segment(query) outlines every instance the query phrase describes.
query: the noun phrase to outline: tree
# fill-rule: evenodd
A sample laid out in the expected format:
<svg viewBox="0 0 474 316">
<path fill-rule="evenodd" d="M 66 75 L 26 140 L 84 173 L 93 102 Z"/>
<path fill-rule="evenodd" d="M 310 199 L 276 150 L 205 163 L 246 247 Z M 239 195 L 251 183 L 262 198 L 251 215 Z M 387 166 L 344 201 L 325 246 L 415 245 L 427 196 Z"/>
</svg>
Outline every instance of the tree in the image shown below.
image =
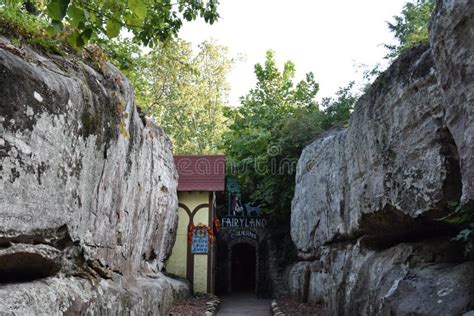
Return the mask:
<svg viewBox="0 0 474 316">
<path fill-rule="evenodd" d="M 274 214 L 274 218 L 282 218 L 289 214 L 289 207 L 285 211 L 283 208 L 288 206 L 286 197 L 284 203 L 280 201 L 279 193 L 287 196 L 292 182 L 280 182 L 295 173 L 291 170 L 286 170 L 282 164 L 291 159 L 295 159 L 299 156 L 299 152 L 282 152 L 280 145 L 284 135 L 280 132 L 288 119 L 309 116 L 318 112 L 318 105 L 314 100 L 319 88 L 312 73 L 308 73 L 304 79 L 295 84 L 294 80 L 295 72 L 294 64 L 290 61 L 285 63 L 282 70 L 277 69 L 273 51 L 267 51 L 265 63 L 255 65 L 255 72 L 257 82 L 255 88 L 251 89 L 248 94 L 241 99 L 241 106 L 233 109 L 228 109 L 227 116 L 232 122 L 228 130 L 224 134 L 224 146 L 228 162 L 232 165 L 243 188 L 244 197 L 262 205 L 267 212 Z"/>
<path fill-rule="evenodd" d="M 152 49 L 146 49 L 135 39 L 120 36 L 109 40 L 97 39 L 101 49 L 92 48 L 84 50 L 83 55 L 91 59 L 99 70 L 106 65 L 107 60 L 117 66 L 133 85 L 137 102 L 141 110 L 155 119 L 164 129 L 172 139 L 176 153 L 217 153 L 221 145 L 221 135 L 226 126 L 226 119 L 223 113 L 227 99 L 228 87 L 226 78 L 233 61 L 227 57 L 227 49 L 212 42 L 203 42 L 195 56 L 190 44 L 173 37 L 160 43 Z M 50 37 L 43 30 L 46 22 L 31 14 L 18 14 L 19 12 L 0 4 L 0 30 L 26 40 L 31 44 L 38 44 L 43 48 L 62 54 L 67 54 L 71 51 L 58 36 Z M 34 8 L 40 8 L 38 0 Z"/>
<path fill-rule="evenodd" d="M 347 84 L 347 86 L 339 88 L 335 94 L 335 98 L 324 98 L 321 103 L 324 110 L 323 114 L 321 118 L 321 126 L 322 130 L 325 130 L 336 127 L 342 127 L 347 125 L 349 121 L 352 110 L 355 103 L 359 97 L 359 93 L 354 93 L 353 89 L 355 83 L 352 81 Z"/>
<path fill-rule="evenodd" d="M 398 56 L 401 52 L 422 42 L 427 42 L 429 37 L 428 30 L 429 22 L 435 6 L 434 0 L 415 0 L 414 2 L 410 2 L 405 5 L 400 15 L 394 17 L 395 22 L 387 22 L 390 31 L 394 33 L 394 35 L 398 42 L 396 45 L 385 45 L 385 47 L 389 49 L 389 52 L 385 58 L 392 59 Z"/>
<path fill-rule="evenodd" d="M 260 64 L 255 65 L 256 85 L 241 100 L 241 106 L 227 111 L 226 115 L 232 123 L 224 134 L 224 144 L 226 159 L 231 166 L 229 171 L 235 175 L 241 184 L 243 198 L 258 204 L 279 223 L 288 224 L 294 188 L 296 165 L 303 149 L 307 145 L 320 133 L 336 126 L 342 127 L 347 125 L 354 104 L 358 97 L 353 91 L 353 83 L 339 90 L 334 98 L 325 98 L 322 102 L 323 110 L 315 100 L 319 87 L 312 73 L 308 73 L 302 81 L 295 83 L 295 68 L 293 63 L 289 61 L 285 63 L 282 70 L 277 68 L 273 51 L 268 51 L 264 65 Z"/>
<path fill-rule="evenodd" d="M 135 99 L 139 107 L 143 108 L 143 107 L 151 102 L 153 80 L 151 70 L 151 53 L 147 52 L 137 43 L 130 39 L 124 39 L 119 37 L 111 40 L 102 42 L 100 47 L 104 52 L 110 62 L 120 69 L 120 70 L 127 78 L 131 83 L 134 89 Z"/>
<path fill-rule="evenodd" d="M 294 193 L 296 169 L 296 164 L 304 148 L 314 140 L 320 133 L 336 127 L 347 127 L 353 107 L 358 98 L 358 94 L 353 92 L 353 87 L 354 83 L 350 82 L 346 87 L 339 88 L 334 98 L 323 98 L 319 110 L 309 111 L 304 108 L 300 108 L 295 114 L 283 120 L 279 126 L 273 132 L 273 142 L 278 144 L 279 154 L 273 157 L 274 161 L 278 162 L 280 169 L 276 177 L 270 177 L 265 180 L 266 184 L 264 187 L 270 189 L 272 193 L 271 204 L 273 208 L 274 217 L 287 221 L 290 215 L 291 203 Z"/>
<path fill-rule="evenodd" d="M 175 153 L 200 154 L 218 153 L 222 140 L 222 134 L 227 126 L 227 121 L 224 115 L 224 108 L 227 102 L 228 86 L 226 78 L 233 62 L 228 56 L 227 49 L 213 42 L 203 42 L 199 47 L 199 52 L 194 56 L 190 43 L 180 40 L 176 40 L 168 42 L 154 50 L 148 55 L 148 66 L 137 71 L 145 75 L 151 87 L 138 92 L 140 100 L 144 100 L 143 110 L 153 117 L 157 122 L 167 133 L 173 141 Z"/>
<path fill-rule="evenodd" d="M 69 43 L 76 48 L 81 48 L 90 41 L 96 42 L 101 40 L 115 38 L 124 30 L 131 34 L 136 41 L 146 46 L 154 47 L 160 42 L 175 36 L 183 24 L 183 20 L 191 21 L 201 17 L 208 23 L 213 24 L 219 17 L 217 10 L 218 0 L 180 0 L 174 3 L 170 0 L 27 0 L 1 0 L 0 5 L 22 13 L 32 13 L 49 21 L 50 25 L 48 29 L 50 33 L 61 32 L 66 25 L 69 33 Z"/>
</svg>

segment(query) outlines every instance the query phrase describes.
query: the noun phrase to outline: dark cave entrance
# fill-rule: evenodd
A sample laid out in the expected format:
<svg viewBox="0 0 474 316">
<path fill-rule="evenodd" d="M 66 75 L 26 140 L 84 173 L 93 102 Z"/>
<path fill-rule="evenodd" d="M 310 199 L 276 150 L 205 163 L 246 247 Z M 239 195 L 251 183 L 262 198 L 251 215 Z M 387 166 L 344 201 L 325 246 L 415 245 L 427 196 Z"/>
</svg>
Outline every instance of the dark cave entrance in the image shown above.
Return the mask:
<svg viewBox="0 0 474 316">
<path fill-rule="evenodd" d="M 256 286 L 256 248 L 251 245 L 247 243 L 238 243 L 232 247 L 232 259 L 231 263 L 232 267 L 232 292 L 255 292 Z"/>
</svg>

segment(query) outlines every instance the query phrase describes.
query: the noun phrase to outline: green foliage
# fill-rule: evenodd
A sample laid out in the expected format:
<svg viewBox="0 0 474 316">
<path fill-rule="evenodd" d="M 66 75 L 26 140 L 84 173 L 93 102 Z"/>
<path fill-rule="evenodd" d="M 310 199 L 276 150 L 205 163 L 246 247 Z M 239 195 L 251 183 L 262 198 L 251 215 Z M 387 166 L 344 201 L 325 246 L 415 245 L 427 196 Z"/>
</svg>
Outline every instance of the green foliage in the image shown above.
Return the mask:
<svg viewBox="0 0 474 316">
<path fill-rule="evenodd" d="M 358 95 L 353 93 L 354 82 L 350 82 L 346 87 L 343 87 L 338 90 L 335 95 L 335 98 L 324 98 L 321 105 L 324 109 L 324 114 L 321 121 L 321 129 L 326 130 L 335 127 L 343 127 L 348 123 L 353 106 L 358 99 Z"/>
<path fill-rule="evenodd" d="M 212 42 L 203 42 L 199 47 L 198 53 L 194 56 L 189 43 L 177 40 L 169 43 L 151 54 L 151 75 L 153 79 L 152 100 L 146 107 L 146 111 L 152 115 L 168 134 L 173 141 L 175 153 L 200 154 L 217 153 L 222 140 L 222 134 L 227 126 L 224 109 L 229 88 L 226 79 L 233 61 L 228 57 L 227 49 Z"/>
<path fill-rule="evenodd" d="M 49 34 L 45 29 L 50 26 L 45 20 L 35 15 L 26 13 L 26 6 L 7 7 L 4 5 L 0 5 L 0 33 L 9 35 L 14 42 L 18 40 L 23 40 L 32 45 L 41 47 L 49 51 L 57 53 L 63 53 L 64 40 L 61 34 Z"/>
<path fill-rule="evenodd" d="M 177 39 L 165 42 L 148 53 L 144 53 L 135 42 L 128 40 L 114 40 L 100 43 L 112 62 L 119 67 L 132 83 L 135 89 L 135 96 L 140 107 L 160 125 L 170 137 L 174 145 L 174 152 L 184 154 L 204 154 L 217 153 L 221 145 L 223 132 L 227 126 L 227 120 L 224 115 L 227 95 L 229 89 L 226 78 L 233 62 L 227 55 L 227 49 L 212 42 L 203 42 L 196 53 L 192 50 L 191 44 L 182 40 Z"/>
<path fill-rule="evenodd" d="M 403 51 L 420 43 L 427 42 L 429 36 L 428 31 L 429 21 L 434 10 L 435 2 L 434 0 L 414 0 L 414 2 L 410 2 L 405 5 L 400 15 L 394 17 L 394 22 L 388 22 L 389 31 L 393 32 L 395 37 L 398 41 L 398 45 L 386 45 L 384 46 L 390 50 L 386 57 L 386 58 L 391 59 L 395 58 Z"/>
<path fill-rule="evenodd" d="M 145 53 L 142 47 L 131 39 L 124 39 L 118 38 L 116 39 L 99 41 L 98 43 L 111 63 L 118 67 L 131 83 L 134 89 L 135 96 L 138 106 L 144 107 L 151 102 L 153 79 L 150 74 L 151 70 L 150 53 Z"/>
<path fill-rule="evenodd" d="M 69 0 L 51 0 L 47 6 L 47 13 L 52 20 L 52 21 L 56 21 L 61 22 L 66 15 L 66 14 L 68 10 Z"/>
<path fill-rule="evenodd" d="M 256 87 L 250 90 L 248 94 L 241 99 L 241 106 L 234 109 L 230 108 L 226 114 L 232 123 L 228 131 L 224 134 L 225 150 L 229 163 L 238 171 L 237 177 L 247 192 L 243 192 L 244 196 L 264 205 L 267 211 L 274 210 L 274 202 L 277 193 L 278 171 L 271 167 L 272 160 L 279 159 L 280 152 L 279 145 L 280 134 L 278 130 L 284 125 L 284 121 L 300 115 L 305 112 L 309 114 L 317 111 L 318 107 L 314 99 L 319 87 L 311 73 L 307 74 L 306 79 L 295 85 L 294 80 L 295 70 L 293 62 L 285 62 L 282 72 L 277 68 L 273 51 L 267 51 L 265 63 L 255 65 L 255 72 L 257 82 Z"/>
<path fill-rule="evenodd" d="M 152 50 L 144 50 L 140 43 L 133 39 L 114 38 L 110 39 L 97 37 L 95 41 L 102 49 L 92 46 L 82 51 L 83 56 L 92 60 L 99 70 L 102 70 L 107 59 L 117 66 L 131 82 L 134 87 L 137 102 L 146 113 L 152 116 L 171 138 L 174 144 L 176 153 L 216 153 L 221 146 L 222 134 L 227 125 L 224 113 L 228 89 L 226 77 L 233 61 L 228 58 L 226 49 L 211 42 L 202 43 L 197 54 L 192 53 L 191 44 L 178 40 L 171 39 L 158 45 Z M 0 6 L 0 29 L 6 34 L 13 34 L 57 53 L 65 53 L 65 45 L 77 43 L 82 40 L 81 45 L 92 36 L 92 32 L 85 32 L 79 37 L 78 33 L 64 30 L 60 33 L 50 33 L 45 30 L 51 25 L 45 18 L 31 14 L 27 14 L 23 6 L 17 5 L 12 7 Z M 61 15 L 64 10 L 57 2 L 51 2 L 48 10 L 53 14 Z M 68 10 L 75 18 L 84 10 L 77 11 L 70 4 Z M 137 14 L 143 14 L 142 10 Z"/>
<path fill-rule="evenodd" d="M 111 39 L 117 37 L 122 30 L 128 32 L 138 43 L 152 47 L 175 36 L 183 24 L 183 20 L 191 21 L 201 17 L 208 23 L 212 24 L 218 19 L 217 6 L 218 0 L 197 1 L 193 0 L 180 0 L 173 4 L 170 0 L 36 0 L 32 1 L 18 0 L 0 0 L 0 7 L 10 11 L 20 11 L 37 14 L 49 24 L 47 28 L 50 34 L 61 32 L 66 25 L 70 32 L 69 44 L 76 49 L 80 49 L 89 42 L 107 38 Z"/>
<path fill-rule="evenodd" d="M 326 129 L 347 124 L 354 102 L 358 98 L 351 93 L 352 83 L 338 92 L 335 99 L 325 99 L 322 103 L 326 109 L 321 112 L 315 99 L 319 86 L 316 82 L 312 73 L 308 73 L 304 79 L 295 84 L 294 80 L 295 72 L 294 64 L 289 61 L 285 63 L 282 70 L 277 68 L 273 51 L 268 51 L 264 64 L 257 64 L 254 69 L 257 80 L 255 88 L 251 89 L 248 94 L 241 99 L 241 106 L 237 108 L 229 108 L 226 115 L 232 123 L 224 135 L 224 146 L 228 163 L 232 166 L 231 172 L 235 173 L 243 189 L 243 197 L 258 204 L 277 221 L 287 222 L 290 210 L 293 193 L 296 164 L 303 148 L 319 134 Z"/>
<path fill-rule="evenodd" d="M 456 241 L 460 241 L 465 243 L 465 251 L 467 256 L 474 253 L 474 206 L 463 205 L 459 202 L 448 202 L 448 208 L 452 211 L 449 215 L 442 219 L 443 220 L 451 224 L 459 225 L 463 228 L 459 232 L 457 236 L 452 239 Z"/>
</svg>

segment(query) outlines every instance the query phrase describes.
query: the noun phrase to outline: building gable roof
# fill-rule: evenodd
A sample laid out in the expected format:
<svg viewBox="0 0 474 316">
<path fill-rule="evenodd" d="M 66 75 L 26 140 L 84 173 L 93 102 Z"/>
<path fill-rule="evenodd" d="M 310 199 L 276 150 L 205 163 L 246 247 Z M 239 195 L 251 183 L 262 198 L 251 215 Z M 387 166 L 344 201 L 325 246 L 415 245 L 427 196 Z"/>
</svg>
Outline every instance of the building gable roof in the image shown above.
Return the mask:
<svg viewBox="0 0 474 316">
<path fill-rule="evenodd" d="M 175 164 L 179 174 L 178 187 L 178 191 L 224 191 L 225 185 L 225 159 L 224 155 L 179 155 L 174 156 Z"/>
</svg>

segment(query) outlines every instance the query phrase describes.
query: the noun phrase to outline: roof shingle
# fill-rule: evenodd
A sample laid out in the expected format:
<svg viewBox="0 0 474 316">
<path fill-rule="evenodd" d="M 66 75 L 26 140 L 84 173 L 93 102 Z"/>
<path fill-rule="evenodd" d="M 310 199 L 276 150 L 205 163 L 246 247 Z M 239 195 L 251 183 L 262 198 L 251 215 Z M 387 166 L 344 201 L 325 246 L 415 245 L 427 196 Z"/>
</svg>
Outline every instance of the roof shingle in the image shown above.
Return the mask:
<svg viewBox="0 0 474 316">
<path fill-rule="evenodd" d="M 174 157 L 176 167 L 179 175 L 178 186 L 178 191 L 224 191 L 225 185 L 225 159 L 224 155 L 178 155 Z"/>
</svg>

